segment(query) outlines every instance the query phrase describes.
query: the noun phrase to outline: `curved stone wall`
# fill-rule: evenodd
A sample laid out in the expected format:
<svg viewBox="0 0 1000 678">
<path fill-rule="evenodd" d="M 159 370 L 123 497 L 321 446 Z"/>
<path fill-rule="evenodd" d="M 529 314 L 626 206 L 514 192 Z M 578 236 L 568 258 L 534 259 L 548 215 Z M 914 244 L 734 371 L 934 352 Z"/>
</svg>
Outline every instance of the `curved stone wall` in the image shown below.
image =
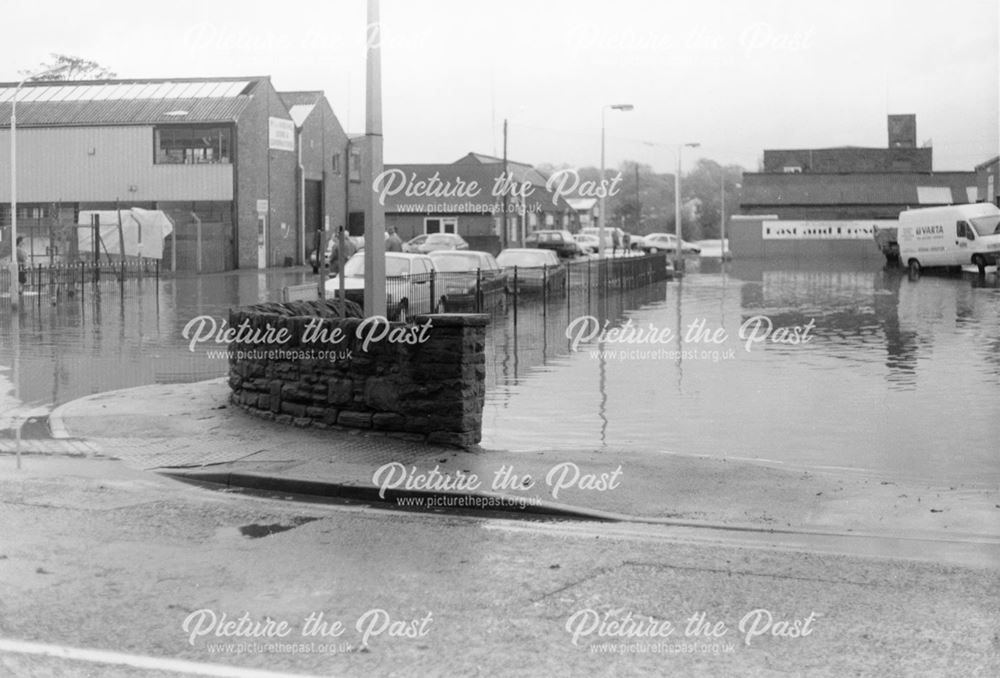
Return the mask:
<svg viewBox="0 0 1000 678">
<path fill-rule="evenodd" d="M 321 428 L 374 430 L 409 439 L 469 447 L 480 442 L 485 388 L 485 329 L 489 316 L 474 314 L 439 314 L 416 316 L 409 325 L 372 319 L 332 317 L 333 309 L 322 302 L 297 302 L 236 308 L 230 311 L 229 378 L 232 403 L 250 412 L 283 424 Z"/>
</svg>

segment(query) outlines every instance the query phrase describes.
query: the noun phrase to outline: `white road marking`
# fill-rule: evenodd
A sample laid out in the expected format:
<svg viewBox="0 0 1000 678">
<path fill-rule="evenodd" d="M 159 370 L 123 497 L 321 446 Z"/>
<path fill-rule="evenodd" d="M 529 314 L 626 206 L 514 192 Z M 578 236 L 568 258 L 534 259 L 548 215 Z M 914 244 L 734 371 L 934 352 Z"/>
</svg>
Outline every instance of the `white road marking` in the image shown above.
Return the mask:
<svg viewBox="0 0 1000 678">
<path fill-rule="evenodd" d="M 0 652 L 37 655 L 84 662 L 132 667 L 142 669 L 154 670 L 217 678 L 321 678 L 302 674 L 294 674 L 201 662 L 121 653 L 111 651 L 81 648 L 0 638 Z"/>
</svg>

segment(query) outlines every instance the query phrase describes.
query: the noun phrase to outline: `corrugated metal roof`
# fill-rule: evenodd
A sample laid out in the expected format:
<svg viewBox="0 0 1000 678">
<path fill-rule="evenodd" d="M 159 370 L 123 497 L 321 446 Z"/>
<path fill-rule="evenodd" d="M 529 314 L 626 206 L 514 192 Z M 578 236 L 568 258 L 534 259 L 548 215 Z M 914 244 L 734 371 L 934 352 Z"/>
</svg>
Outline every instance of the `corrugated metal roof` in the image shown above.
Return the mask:
<svg viewBox="0 0 1000 678">
<path fill-rule="evenodd" d="M 744 173 L 741 204 L 747 206 L 836 205 L 884 205 L 921 204 L 920 195 L 942 200 L 950 193 L 952 203 L 968 203 L 967 188 L 975 185 L 975 174 L 971 172 L 941 172 L 937 173 L 883 173 L 831 174 L 807 173 L 794 174 L 772 173 Z"/>
<path fill-rule="evenodd" d="M 151 124 L 167 122 L 233 122 L 247 105 L 255 79 L 230 80 L 31 83 L 21 88 L 17 98 L 17 120 L 19 125 L 28 126 Z M 9 84 L 0 86 L 0 127 L 9 127 L 12 100 L 15 87 Z"/>
</svg>

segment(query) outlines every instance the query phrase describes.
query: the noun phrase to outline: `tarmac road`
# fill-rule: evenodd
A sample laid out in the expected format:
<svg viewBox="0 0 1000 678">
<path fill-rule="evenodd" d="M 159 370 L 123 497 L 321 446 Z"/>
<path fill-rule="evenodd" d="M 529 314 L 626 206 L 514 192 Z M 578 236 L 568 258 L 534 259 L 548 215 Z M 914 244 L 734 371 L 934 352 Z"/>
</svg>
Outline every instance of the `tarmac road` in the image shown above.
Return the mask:
<svg viewBox="0 0 1000 678">
<path fill-rule="evenodd" d="M 954 565 L 879 557 L 848 556 L 790 544 L 746 543 L 720 535 L 701 541 L 653 525 L 533 522 L 383 511 L 362 507 L 294 503 L 203 490 L 106 460 L 30 456 L 18 472 L 11 457 L 0 455 L 0 676 L 106 676 L 250 675 L 251 670 L 314 676 L 582 676 L 586 675 L 771 676 L 992 676 L 1000 674 L 1000 580 L 996 560 L 979 565 Z M 54 657 L 75 650 L 102 650 L 111 655 Z"/>
</svg>

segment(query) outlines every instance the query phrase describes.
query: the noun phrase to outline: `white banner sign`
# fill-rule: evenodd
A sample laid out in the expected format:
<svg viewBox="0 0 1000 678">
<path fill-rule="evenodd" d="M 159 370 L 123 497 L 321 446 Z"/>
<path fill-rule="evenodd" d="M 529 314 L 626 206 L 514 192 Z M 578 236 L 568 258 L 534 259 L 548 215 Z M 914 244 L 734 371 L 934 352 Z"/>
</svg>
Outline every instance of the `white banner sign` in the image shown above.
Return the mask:
<svg viewBox="0 0 1000 678">
<path fill-rule="evenodd" d="M 295 127 L 292 120 L 270 117 L 269 120 L 269 149 L 276 150 L 295 151 Z"/>
</svg>

